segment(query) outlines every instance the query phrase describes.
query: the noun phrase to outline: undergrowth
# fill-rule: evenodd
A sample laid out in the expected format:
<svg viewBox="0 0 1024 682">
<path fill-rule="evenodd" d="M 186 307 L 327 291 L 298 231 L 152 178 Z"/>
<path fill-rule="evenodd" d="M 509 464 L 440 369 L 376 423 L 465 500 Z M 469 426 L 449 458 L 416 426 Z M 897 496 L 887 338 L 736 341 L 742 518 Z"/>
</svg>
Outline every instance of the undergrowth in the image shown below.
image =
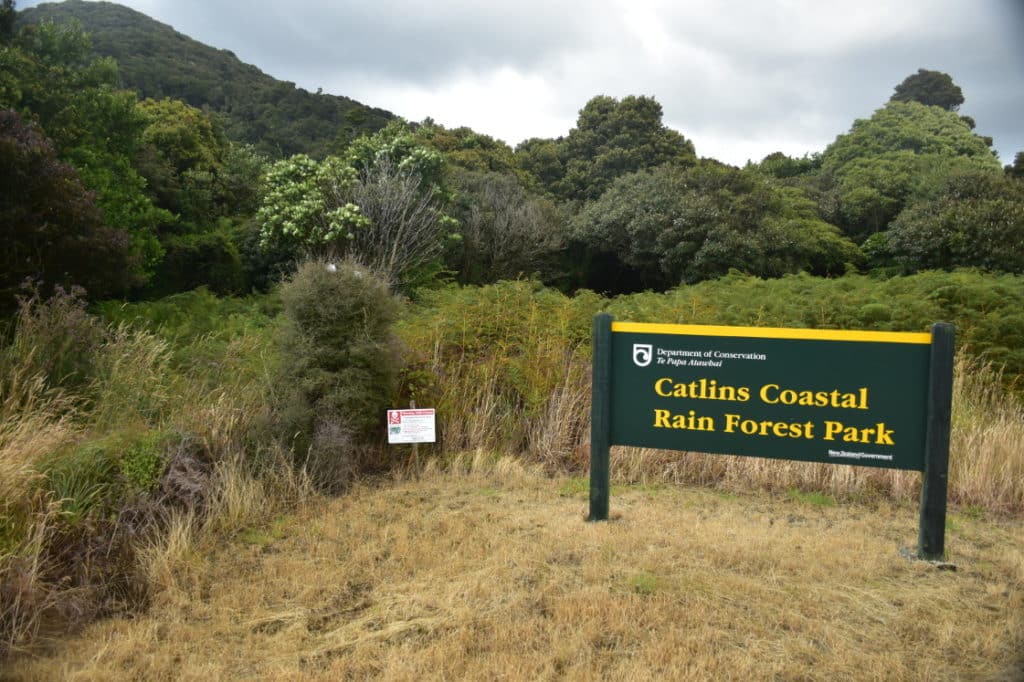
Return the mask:
<svg viewBox="0 0 1024 682">
<path fill-rule="evenodd" d="M 0 343 L 0 655 L 29 650 L 38 633 L 66 633 L 103 614 L 143 609 L 153 600 L 186 597 L 202 567 L 199 557 L 227 536 L 257 528 L 316 495 L 302 457 L 289 450 L 295 435 L 280 433 L 280 411 L 288 396 L 278 380 L 283 364 L 273 343 L 282 308 L 277 296 L 224 300 L 200 290 L 149 303 L 106 303 L 89 312 L 75 292 L 58 292 L 47 302 L 30 292 Z M 424 291 L 403 306 L 396 329 L 402 348 L 400 382 L 389 402 L 437 408 L 439 443 L 421 447 L 418 467 L 459 467 L 468 455 L 516 462 L 584 480 L 589 463 L 590 339 L 592 315 L 603 309 L 629 321 L 924 331 L 935 320 L 956 323 L 958 336 L 949 490 L 951 503 L 986 513 L 1024 512 L 1024 409 L 1019 398 L 1024 357 L 1024 278 L 960 271 L 881 280 L 855 274 L 829 281 L 800 275 L 769 281 L 735 275 L 662 294 L 644 293 L 609 300 L 586 290 L 570 297 L 528 281 Z M 870 468 L 661 451 L 614 448 L 612 470 L 616 483 L 648 486 L 679 482 L 730 491 L 770 488 L 804 505 L 866 495 L 913 501 L 919 489 L 919 474 Z M 403 448 L 377 449 L 381 464 L 404 460 Z"/>
<path fill-rule="evenodd" d="M 437 407 L 439 440 L 433 452 L 491 451 L 544 464 L 548 470 L 580 475 L 589 466 L 590 327 L 593 314 L 604 309 L 623 321 L 925 332 L 937 320 L 956 323 L 958 344 L 949 487 L 950 501 L 1016 513 L 1024 510 L 1024 418 L 1019 393 L 1024 354 L 1024 278 L 960 271 L 952 273 L 930 272 L 886 281 L 853 274 L 832 281 L 799 274 L 769 281 L 737 274 L 660 294 L 648 292 L 608 300 L 586 291 L 571 298 L 531 282 L 501 282 L 492 286 L 456 288 L 429 292 L 407 313 L 398 329 L 407 348 L 404 392 L 421 406 Z M 921 476 L 915 472 L 753 458 L 616 447 L 612 453 L 612 477 L 625 484 L 654 480 L 742 489 L 799 490 L 839 496 L 885 496 L 908 501 L 918 494 Z"/>
<path fill-rule="evenodd" d="M 102 614 L 142 609 L 160 588 L 154 555 L 168 556 L 186 524 L 190 541 L 251 523 L 268 511 L 302 498 L 305 483 L 270 436 L 271 353 L 268 345 L 273 322 L 257 302 L 218 299 L 201 291 L 150 304 L 100 306 L 98 314 L 87 311 L 79 293 L 59 290 L 47 301 L 29 291 L 0 348 L 0 657 L 30 648 L 37 635 L 72 631 Z"/>
</svg>

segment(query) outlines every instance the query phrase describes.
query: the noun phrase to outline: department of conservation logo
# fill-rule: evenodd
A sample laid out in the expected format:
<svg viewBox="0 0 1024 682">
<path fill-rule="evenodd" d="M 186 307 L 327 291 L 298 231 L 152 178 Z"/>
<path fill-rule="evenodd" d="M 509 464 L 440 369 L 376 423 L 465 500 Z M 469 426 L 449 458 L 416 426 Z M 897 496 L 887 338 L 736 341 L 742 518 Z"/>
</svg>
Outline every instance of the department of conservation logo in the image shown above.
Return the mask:
<svg viewBox="0 0 1024 682">
<path fill-rule="evenodd" d="M 633 362 L 639 367 L 645 367 L 651 364 L 653 354 L 653 349 L 651 344 L 633 344 Z"/>
</svg>

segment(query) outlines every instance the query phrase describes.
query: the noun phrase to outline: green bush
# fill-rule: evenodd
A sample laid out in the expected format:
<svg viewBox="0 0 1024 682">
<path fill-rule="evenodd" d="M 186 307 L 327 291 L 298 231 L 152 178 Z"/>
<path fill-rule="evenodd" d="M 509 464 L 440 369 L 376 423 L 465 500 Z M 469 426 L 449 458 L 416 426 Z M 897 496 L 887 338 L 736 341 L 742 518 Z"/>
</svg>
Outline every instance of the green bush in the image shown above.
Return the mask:
<svg viewBox="0 0 1024 682">
<path fill-rule="evenodd" d="M 103 516 L 118 511 L 128 497 L 150 492 L 155 488 L 166 468 L 167 461 L 164 452 L 167 436 L 161 431 L 131 429 L 110 434 L 100 439 L 88 441 L 68 450 L 54 453 L 42 465 L 47 487 L 70 521 L 93 515 Z"/>
<path fill-rule="evenodd" d="M 165 256 L 158 266 L 150 292 L 163 295 L 189 290 L 204 284 L 220 294 L 236 293 L 244 289 L 244 274 L 238 248 L 227 229 L 219 228 L 212 231 L 169 236 L 164 241 Z"/>
<path fill-rule="evenodd" d="M 409 307 L 397 329 L 406 348 L 407 361 L 399 402 L 405 405 L 409 399 L 437 410 L 439 446 L 449 452 L 480 448 L 508 454 L 534 453 L 537 457 L 550 459 L 553 452 L 574 441 L 587 426 L 569 407 L 585 381 L 593 314 L 608 302 L 592 292 L 582 291 L 572 298 L 531 281 L 504 281 L 485 287 L 450 287 L 421 293 L 415 304 Z"/>
<path fill-rule="evenodd" d="M 352 448 L 358 444 L 371 442 L 380 428 L 394 390 L 400 359 L 391 329 L 399 310 L 398 302 L 381 278 L 351 260 L 335 265 L 314 259 L 301 265 L 296 274 L 281 287 L 284 318 L 278 346 L 281 357 L 281 383 L 282 413 L 289 433 L 294 434 L 296 451 L 301 456 L 308 455 L 334 469 L 334 473 L 320 471 L 328 478 L 351 469 Z"/>
<path fill-rule="evenodd" d="M 126 485 L 130 491 L 143 493 L 150 492 L 155 488 L 166 468 L 167 463 L 163 447 L 166 438 L 164 434 L 158 431 L 148 431 L 129 439 L 123 443 L 118 460 L 119 468 Z"/>
</svg>

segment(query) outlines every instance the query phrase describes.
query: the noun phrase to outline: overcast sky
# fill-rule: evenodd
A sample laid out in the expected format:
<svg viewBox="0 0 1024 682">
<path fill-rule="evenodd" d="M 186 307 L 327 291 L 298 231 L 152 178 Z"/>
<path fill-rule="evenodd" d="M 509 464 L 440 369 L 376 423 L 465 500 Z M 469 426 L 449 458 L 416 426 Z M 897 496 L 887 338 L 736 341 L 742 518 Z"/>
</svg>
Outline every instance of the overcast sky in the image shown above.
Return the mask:
<svg viewBox="0 0 1024 682">
<path fill-rule="evenodd" d="M 895 85 L 921 67 L 950 73 L 967 98 L 960 112 L 974 116 L 979 134 L 992 136 L 1004 164 L 1024 145 L 1024 0 L 866 0 L 838 3 L 815 0 L 489 0 L 440 0 L 413 2 L 398 0 L 244 0 L 122 0 L 126 4 L 210 46 L 226 49 L 278 79 L 291 81 L 309 90 L 345 95 L 417 122 L 428 116 L 448 127 L 465 125 L 514 145 L 527 137 L 558 137 L 573 127 L 579 110 L 593 95 L 650 95 L 663 105 L 665 123 L 694 141 L 698 154 L 739 165 L 777 150 L 796 155 L 818 151 L 887 101 Z M 18 0 L 20 10 L 40 3 L 35 0 Z"/>
</svg>

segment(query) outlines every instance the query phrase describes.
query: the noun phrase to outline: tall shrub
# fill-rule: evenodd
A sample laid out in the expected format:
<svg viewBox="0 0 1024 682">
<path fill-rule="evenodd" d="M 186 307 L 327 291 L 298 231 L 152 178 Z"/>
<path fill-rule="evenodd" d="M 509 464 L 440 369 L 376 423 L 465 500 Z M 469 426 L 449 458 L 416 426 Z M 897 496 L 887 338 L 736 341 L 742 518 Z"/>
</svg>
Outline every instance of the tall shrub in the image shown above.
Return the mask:
<svg viewBox="0 0 1024 682">
<path fill-rule="evenodd" d="M 314 259 L 303 264 L 281 290 L 285 321 L 279 338 L 282 372 L 280 397 L 284 424 L 298 456 L 307 457 L 313 471 L 330 487 L 354 472 L 359 448 L 373 441 L 394 389 L 398 367 L 398 354 L 391 328 L 398 315 L 398 303 L 381 277 L 351 260 L 336 265 Z"/>
</svg>

